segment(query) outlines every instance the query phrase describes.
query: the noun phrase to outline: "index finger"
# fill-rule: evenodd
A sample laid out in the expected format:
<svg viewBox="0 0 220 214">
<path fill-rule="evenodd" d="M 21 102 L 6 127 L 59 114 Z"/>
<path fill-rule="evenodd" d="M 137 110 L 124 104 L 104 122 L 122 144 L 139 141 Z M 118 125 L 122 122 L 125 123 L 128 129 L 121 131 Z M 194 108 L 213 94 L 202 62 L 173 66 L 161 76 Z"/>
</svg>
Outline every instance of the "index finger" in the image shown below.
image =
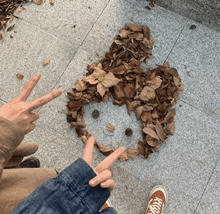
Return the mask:
<svg viewBox="0 0 220 214">
<path fill-rule="evenodd" d="M 95 139 L 92 135 L 88 140 L 86 146 L 86 147 L 83 154 L 83 158 L 91 167 L 92 162 L 93 150 L 95 142 Z"/>
<path fill-rule="evenodd" d="M 58 90 L 55 90 L 42 97 L 35 100 L 28 104 L 31 106 L 28 109 L 31 111 L 32 111 L 40 107 L 42 107 L 42 106 L 56 98 L 62 94 L 62 90 L 60 89 L 56 89 Z"/>
<path fill-rule="evenodd" d="M 125 152 L 125 148 L 121 147 L 116 150 L 110 155 L 106 158 L 96 167 L 94 169 L 95 172 L 100 173 L 105 170 L 112 166 L 115 161 Z"/>
<path fill-rule="evenodd" d="M 40 79 L 41 75 L 40 73 L 36 73 L 23 88 L 18 96 L 20 100 L 26 101 L 32 91 Z"/>
</svg>

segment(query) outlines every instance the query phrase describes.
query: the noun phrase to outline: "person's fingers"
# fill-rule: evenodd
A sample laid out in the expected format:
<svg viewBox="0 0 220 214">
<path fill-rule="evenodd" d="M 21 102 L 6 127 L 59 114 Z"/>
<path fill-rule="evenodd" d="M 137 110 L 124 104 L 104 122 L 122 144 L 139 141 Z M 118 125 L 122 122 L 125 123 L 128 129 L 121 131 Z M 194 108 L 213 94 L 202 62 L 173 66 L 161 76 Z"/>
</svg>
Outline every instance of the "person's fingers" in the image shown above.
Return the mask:
<svg viewBox="0 0 220 214">
<path fill-rule="evenodd" d="M 25 132 L 25 134 L 27 134 L 33 130 L 36 126 L 34 123 L 30 123 L 30 124 L 28 128 Z"/>
<path fill-rule="evenodd" d="M 26 101 L 32 91 L 40 79 L 41 78 L 41 74 L 40 73 L 36 73 L 29 81 L 24 87 L 21 91 L 19 95 L 18 94 L 18 99 L 24 101 Z"/>
<path fill-rule="evenodd" d="M 93 150 L 95 142 L 95 138 L 92 136 L 88 139 L 83 155 L 83 159 L 91 166 L 92 162 Z"/>
<path fill-rule="evenodd" d="M 92 187 L 94 187 L 104 182 L 112 177 L 112 175 L 111 171 L 107 170 L 106 170 L 102 172 L 95 177 L 89 181 L 89 185 Z"/>
<path fill-rule="evenodd" d="M 29 106 L 28 110 L 31 111 L 32 111 L 40 107 L 42 107 L 42 106 L 56 98 L 62 94 L 62 90 L 60 89 L 56 89 L 58 90 L 55 90 L 42 97 L 35 100 L 30 103 L 29 102 Z"/>
<path fill-rule="evenodd" d="M 113 163 L 125 152 L 125 148 L 121 147 L 116 150 L 110 155 L 101 162 L 98 166 L 94 168 L 94 171 L 98 172 L 96 173 L 101 173 L 103 171 L 107 169 L 111 166 L 112 166 Z"/>
<path fill-rule="evenodd" d="M 110 190 L 113 190 L 115 186 L 115 184 L 113 180 L 111 179 L 109 179 L 104 182 L 99 185 L 103 188 L 106 188 Z"/>
<path fill-rule="evenodd" d="M 37 121 L 35 120 L 39 119 L 40 116 L 38 112 L 31 112 L 30 115 L 30 121 L 31 123 Z"/>
</svg>

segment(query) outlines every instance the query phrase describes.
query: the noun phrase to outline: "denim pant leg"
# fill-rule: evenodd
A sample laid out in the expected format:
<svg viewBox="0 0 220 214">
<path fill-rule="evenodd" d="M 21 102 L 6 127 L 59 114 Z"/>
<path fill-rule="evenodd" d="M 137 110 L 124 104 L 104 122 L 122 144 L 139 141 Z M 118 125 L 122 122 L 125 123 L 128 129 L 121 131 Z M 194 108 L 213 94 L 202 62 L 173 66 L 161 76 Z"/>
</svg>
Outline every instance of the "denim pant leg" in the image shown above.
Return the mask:
<svg viewBox="0 0 220 214">
<path fill-rule="evenodd" d="M 107 208 L 100 212 L 100 214 L 118 214 L 114 208 L 110 207 L 111 208 Z"/>
</svg>

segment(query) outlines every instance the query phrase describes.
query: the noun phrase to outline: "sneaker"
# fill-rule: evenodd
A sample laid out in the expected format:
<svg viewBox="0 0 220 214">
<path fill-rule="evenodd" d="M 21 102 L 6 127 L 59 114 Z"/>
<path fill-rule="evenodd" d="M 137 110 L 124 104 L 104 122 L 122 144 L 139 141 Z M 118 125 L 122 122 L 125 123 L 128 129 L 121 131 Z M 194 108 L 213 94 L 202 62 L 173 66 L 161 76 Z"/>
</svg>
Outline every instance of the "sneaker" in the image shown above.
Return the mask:
<svg viewBox="0 0 220 214">
<path fill-rule="evenodd" d="M 40 162 L 38 158 L 34 157 L 31 157 L 27 159 L 20 164 L 20 167 L 23 168 L 39 168 L 40 166 Z"/>
<path fill-rule="evenodd" d="M 157 186 L 156 186 L 151 190 L 149 198 L 149 202 L 147 208 L 145 212 L 145 214 L 163 214 L 163 212 L 165 208 L 167 201 L 167 195 L 166 191 L 163 186 L 159 185 Z"/>
</svg>

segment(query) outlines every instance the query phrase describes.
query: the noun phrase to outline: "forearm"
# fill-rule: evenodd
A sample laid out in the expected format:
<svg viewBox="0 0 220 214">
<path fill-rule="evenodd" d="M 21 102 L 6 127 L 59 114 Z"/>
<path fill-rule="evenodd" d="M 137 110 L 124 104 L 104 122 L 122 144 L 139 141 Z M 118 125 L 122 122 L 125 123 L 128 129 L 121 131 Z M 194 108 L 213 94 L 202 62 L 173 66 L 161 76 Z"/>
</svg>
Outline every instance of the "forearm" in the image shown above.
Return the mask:
<svg viewBox="0 0 220 214">
<path fill-rule="evenodd" d="M 9 160 L 13 154 L 14 151 L 17 147 L 22 141 L 24 137 L 24 134 L 23 134 L 21 129 L 12 122 L 2 117 L 0 117 L 0 180 L 1 178 L 2 171 Z"/>
</svg>

